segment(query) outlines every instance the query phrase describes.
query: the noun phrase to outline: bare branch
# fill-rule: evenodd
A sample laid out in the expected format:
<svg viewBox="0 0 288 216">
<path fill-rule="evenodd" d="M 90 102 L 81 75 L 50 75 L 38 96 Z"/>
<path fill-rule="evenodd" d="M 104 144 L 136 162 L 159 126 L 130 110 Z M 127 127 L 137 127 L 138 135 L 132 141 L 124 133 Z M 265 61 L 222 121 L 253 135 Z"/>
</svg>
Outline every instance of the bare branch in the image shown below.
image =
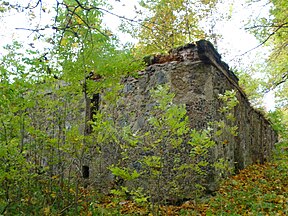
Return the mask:
<svg viewBox="0 0 288 216">
<path fill-rule="evenodd" d="M 282 24 L 278 27 L 270 34 L 269 35 L 267 38 L 258 45 L 255 47 L 237 56 L 242 56 L 262 46 L 263 45 L 274 35 L 282 28 L 284 28 L 282 27 L 288 23 L 284 23 Z"/>
<path fill-rule="evenodd" d="M 243 28 L 246 30 L 248 30 L 258 28 L 276 28 L 280 27 L 281 28 L 287 28 L 288 26 L 288 22 L 287 22 L 285 23 L 284 23 L 280 25 L 276 25 L 271 23 L 272 24 L 262 25 L 257 25 L 249 27 Z"/>
<path fill-rule="evenodd" d="M 30 9 L 31 10 L 37 8 L 40 3 L 42 4 L 42 0 L 38 0 L 34 6 L 30 7 L 30 1 L 26 7 L 23 8 L 25 9 Z"/>
</svg>

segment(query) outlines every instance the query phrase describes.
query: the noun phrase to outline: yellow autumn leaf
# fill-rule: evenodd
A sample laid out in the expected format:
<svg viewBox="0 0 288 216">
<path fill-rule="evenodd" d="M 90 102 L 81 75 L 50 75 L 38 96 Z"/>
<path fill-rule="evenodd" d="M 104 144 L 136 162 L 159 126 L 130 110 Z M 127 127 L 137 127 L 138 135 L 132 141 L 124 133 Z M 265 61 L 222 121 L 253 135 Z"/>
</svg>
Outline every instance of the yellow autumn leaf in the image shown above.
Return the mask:
<svg viewBox="0 0 288 216">
<path fill-rule="evenodd" d="M 43 211 L 45 215 L 49 215 L 50 213 L 50 207 L 49 206 L 45 208 L 44 207 Z"/>
<path fill-rule="evenodd" d="M 80 25 L 84 23 L 82 19 L 78 17 L 75 18 L 75 19 L 78 25 L 79 24 Z"/>
<path fill-rule="evenodd" d="M 286 198 L 282 195 L 278 195 L 275 201 L 278 203 L 284 203 L 285 199 Z"/>
<path fill-rule="evenodd" d="M 75 48 L 78 47 L 78 43 L 73 43 L 72 46 L 73 47 Z"/>
<path fill-rule="evenodd" d="M 56 175 L 52 176 L 52 179 L 58 179 L 59 177 L 59 175 Z"/>
<path fill-rule="evenodd" d="M 67 39 L 63 38 L 60 43 L 61 46 L 66 46 L 68 42 Z"/>
</svg>

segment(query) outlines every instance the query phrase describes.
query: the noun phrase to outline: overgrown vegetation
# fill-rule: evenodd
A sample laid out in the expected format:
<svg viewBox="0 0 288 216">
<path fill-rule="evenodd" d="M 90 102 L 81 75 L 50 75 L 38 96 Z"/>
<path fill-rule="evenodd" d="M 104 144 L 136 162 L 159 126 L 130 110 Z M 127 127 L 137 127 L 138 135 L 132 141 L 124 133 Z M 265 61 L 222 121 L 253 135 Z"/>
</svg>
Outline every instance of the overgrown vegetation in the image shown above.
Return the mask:
<svg viewBox="0 0 288 216">
<path fill-rule="evenodd" d="M 179 206 L 166 205 L 160 205 L 158 212 L 159 215 L 280 215 L 287 215 L 288 211 L 288 199 L 287 192 L 288 181 L 287 166 L 288 158 L 287 143 L 283 144 L 277 146 L 274 153 L 275 155 L 273 161 L 262 165 L 252 165 L 243 170 L 238 174 L 232 177 L 228 178 L 222 183 L 220 188 L 213 197 L 203 199 L 196 203 L 193 201 L 188 201 Z M 119 205 L 107 200 L 108 201 L 96 205 L 98 213 L 109 214 L 109 213 L 113 214 L 120 213 L 124 215 L 145 215 L 150 213 L 149 206 L 140 206 L 130 201 L 123 202 Z"/>
<path fill-rule="evenodd" d="M 143 69 L 143 62 L 137 58 L 139 53 L 161 52 L 178 45 L 206 36 L 211 38 L 216 36 L 207 33 L 200 27 L 199 20 L 211 14 L 219 1 L 197 1 L 198 8 L 191 6 L 194 2 L 189 0 L 161 1 L 140 1 L 141 6 L 152 13 L 139 22 L 119 16 L 128 22 L 139 23 L 135 36 L 139 39 L 139 45 L 122 47 L 111 31 L 102 25 L 103 13 L 110 13 L 111 6 L 104 1 L 86 1 L 74 0 L 56 1 L 52 8 L 43 1 L 39 0 L 25 4 L 19 1 L 0 1 L 0 12 L 6 15 L 12 12 L 27 12 L 32 28 L 24 29 L 33 33 L 33 43 L 28 44 L 12 41 L 3 48 L 0 69 L 0 215 L 7 215 L 146 215 L 237 215 L 250 214 L 288 215 L 287 166 L 288 158 L 287 147 L 287 81 L 286 58 L 287 39 L 285 30 L 287 26 L 286 1 L 276 0 L 271 1 L 274 5 L 270 12 L 273 18 L 257 20 L 262 24 L 251 29 L 261 39 L 275 37 L 271 44 L 275 47 L 269 59 L 268 82 L 266 89 L 279 89 L 279 108 L 274 112 L 267 114 L 279 136 L 279 143 L 276 148 L 274 162 L 263 165 L 253 165 L 223 183 L 219 191 L 207 201 L 201 195 L 205 189 L 207 170 L 216 170 L 222 177 L 234 170 L 227 170 L 226 160 L 212 165 L 208 163 L 208 150 L 215 145 L 214 138 L 228 135 L 237 136 L 232 109 L 238 104 L 233 91 L 220 95 L 223 105 L 220 111 L 226 118 L 211 123 L 209 128 L 198 131 L 190 128 L 185 106 L 173 104 L 173 95 L 166 86 L 160 86 L 150 92 L 155 103 L 147 119 L 147 130 L 143 132 L 134 131 L 128 126 L 123 126 L 111 117 L 121 96 L 121 79 L 128 76 L 137 76 L 134 72 Z M 52 15 L 52 22 L 40 23 L 36 22 L 38 11 Z M 247 83 L 252 98 L 260 83 Z M 187 190 L 186 185 L 193 183 L 193 190 Z M 130 27 L 124 25 L 123 30 L 130 31 Z M 186 197 L 193 197 L 194 200 L 186 201 Z M 37 47 L 37 41 L 43 45 Z M 144 186 L 138 182 L 147 182 Z M 259 26 L 265 30 L 258 30 Z"/>
</svg>

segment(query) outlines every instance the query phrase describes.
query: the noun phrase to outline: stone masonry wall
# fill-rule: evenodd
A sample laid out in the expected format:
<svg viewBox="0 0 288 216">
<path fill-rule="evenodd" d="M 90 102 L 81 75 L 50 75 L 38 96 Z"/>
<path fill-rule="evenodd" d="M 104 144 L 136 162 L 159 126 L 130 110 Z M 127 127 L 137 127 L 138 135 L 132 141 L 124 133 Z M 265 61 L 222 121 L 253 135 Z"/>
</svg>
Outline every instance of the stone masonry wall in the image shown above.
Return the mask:
<svg viewBox="0 0 288 216">
<path fill-rule="evenodd" d="M 237 93 L 237 97 L 239 104 L 235 107 L 234 112 L 236 119 L 235 123 L 238 127 L 238 136 L 235 137 L 228 134 L 224 134 L 226 140 L 225 144 L 221 141 L 223 137 L 216 139 L 217 145 L 210 153 L 213 161 L 222 158 L 228 161 L 229 167 L 237 171 L 253 163 L 262 163 L 270 159 L 273 146 L 277 139 L 277 135 L 273 130 L 270 124 L 261 113 L 252 108 L 245 94 L 238 85 L 238 79 L 225 63 L 221 61 L 221 58 L 210 42 L 202 40 L 194 44 L 190 44 L 170 51 L 168 55 L 159 55 L 146 58 L 147 68 L 143 71 L 139 72 L 139 78 L 128 77 L 124 82 L 124 94 L 123 103 L 120 103 L 118 112 L 127 115 L 118 121 L 123 125 L 130 123 L 135 131 L 145 128 L 145 120 L 148 116 L 149 111 L 154 105 L 150 98 L 149 91 L 158 85 L 167 84 L 176 95 L 174 103 L 185 104 L 190 120 L 191 127 L 199 129 L 207 127 L 207 123 L 216 120 L 223 118 L 219 110 L 222 104 L 218 97 L 219 94 L 223 94 L 226 90 L 230 90 L 234 89 Z M 211 186 L 215 179 L 214 174 L 210 174 L 210 178 Z"/>
</svg>

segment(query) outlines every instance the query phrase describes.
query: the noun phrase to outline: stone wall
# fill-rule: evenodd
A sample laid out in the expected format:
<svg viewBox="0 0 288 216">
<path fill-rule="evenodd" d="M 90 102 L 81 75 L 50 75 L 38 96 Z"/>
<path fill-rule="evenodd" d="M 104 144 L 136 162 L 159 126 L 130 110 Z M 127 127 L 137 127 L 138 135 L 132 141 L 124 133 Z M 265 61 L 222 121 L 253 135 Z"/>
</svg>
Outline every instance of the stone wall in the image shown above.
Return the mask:
<svg viewBox="0 0 288 216">
<path fill-rule="evenodd" d="M 42 112 L 31 112 L 30 117 L 40 124 L 34 127 L 49 133 L 47 137 L 58 138 L 59 145 L 63 145 L 62 149 L 66 149 L 66 141 L 73 147 L 63 151 L 48 143 L 44 137 L 37 141 L 49 146 L 39 152 L 38 158 L 45 162 L 36 165 L 47 166 L 47 150 L 52 149 L 60 155 L 56 161 L 51 161 L 49 165 L 52 174 L 59 173 L 69 179 L 79 175 L 82 169 L 82 177 L 85 181 L 85 186 L 93 186 L 102 193 L 110 193 L 112 188 L 121 189 L 121 185 L 134 189 L 143 188 L 152 199 L 160 201 L 188 198 L 195 196 L 196 182 L 205 185 L 208 190 L 213 191 L 217 188 L 217 180 L 221 177 L 213 166 L 205 167 L 208 174 L 205 178 L 195 175 L 193 168 L 195 160 L 189 156 L 192 147 L 184 141 L 178 149 L 171 148 L 165 137 L 157 138 L 157 130 L 145 137 L 145 131 L 151 132 L 147 122 L 156 103 L 150 94 L 151 90 L 162 84 L 167 84 L 175 95 L 174 104 L 185 104 L 191 128 L 199 130 L 207 128 L 209 122 L 221 120 L 225 117 L 219 110 L 223 105 L 218 96 L 228 90 L 235 90 L 239 103 L 233 110 L 238 128 L 238 137 L 227 133 L 215 138 L 216 146 L 210 149 L 208 159 L 212 163 L 222 159 L 228 162 L 229 169 L 237 171 L 253 163 L 262 163 L 270 159 L 273 146 L 277 139 L 277 135 L 272 129 L 270 124 L 261 113 L 251 107 L 245 94 L 238 85 L 238 79 L 225 63 L 221 62 L 221 57 L 208 41 L 200 41 L 195 44 L 191 44 L 171 50 L 167 55 L 158 55 L 145 58 L 147 63 L 147 68 L 139 72 L 137 77 L 128 77 L 123 80 L 124 87 L 119 101 L 105 102 L 105 91 L 99 94 L 95 91 L 93 97 L 89 98 L 87 94 L 64 98 L 60 95 L 62 88 L 70 88 L 65 83 L 56 88 L 59 94 L 52 95 L 52 91 L 47 92 L 47 97 L 57 102 L 53 104 L 55 112 L 49 114 L 49 100 L 34 108 Z M 112 165 L 123 167 L 129 171 L 133 170 L 141 173 L 139 178 L 126 181 L 113 175 L 110 169 Z M 133 133 L 142 135 L 135 146 L 131 147 L 122 136 L 125 126 L 131 127 Z M 162 166 L 149 169 L 145 168 L 145 158 L 161 155 Z M 191 165 L 190 170 L 174 171 L 181 164 Z M 146 146 L 156 141 L 158 146 L 153 149 L 145 150 Z M 101 115 L 99 123 L 92 117 L 96 113 Z M 88 124 L 89 120 L 95 120 L 94 128 Z M 74 125 L 79 126 L 79 129 L 71 127 Z M 67 133 L 62 133 L 64 127 Z M 153 172 L 161 174 L 155 176 Z M 83 139 L 77 138 L 83 135 Z M 72 110 L 71 114 L 66 112 Z M 228 172 L 223 175 L 232 174 Z"/>
<path fill-rule="evenodd" d="M 145 59 L 148 65 L 144 71 L 139 72 L 139 78 L 128 77 L 124 82 L 124 97 L 118 108 L 119 113 L 124 113 L 125 118 L 118 119 L 121 125 L 131 124 L 134 130 L 145 130 L 146 120 L 149 114 L 149 111 L 154 104 L 149 95 L 149 91 L 159 85 L 164 84 L 168 84 L 173 92 L 176 94 L 174 102 L 178 104 L 185 104 L 189 116 L 191 128 L 202 129 L 207 127 L 207 123 L 224 117 L 219 110 L 222 104 L 218 97 L 219 94 L 223 94 L 226 90 L 230 90 L 234 89 L 237 93 L 237 97 L 239 104 L 234 109 L 234 114 L 236 118 L 235 124 L 238 126 L 238 136 L 234 136 L 226 134 L 216 139 L 217 145 L 211 150 L 210 155 L 212 162 L 222 158 L 229 162 L 229 167 L 237 172 L 239 170 L 253 163 L 263 163 L 270 159 L 274 143 L 277 141 L 277 135 L 273 130 L 270 124 L 260 112 L 252 108 L 245 94 L 238 84 L 238 79 L 232 71 L 230 71 L 228 65 L 221 61 L 221 57 L 210 42 L 202 40 L 194 44 L 189 44 L 185 46 L 171 50 L 167 55 L 160 55 L 148 57 Z M 211 190 L 214 190 L 215 174 L 211 171 L 209 178 Z M 223 145 L 223 137 L 227 141 Z"/>
</svg>

